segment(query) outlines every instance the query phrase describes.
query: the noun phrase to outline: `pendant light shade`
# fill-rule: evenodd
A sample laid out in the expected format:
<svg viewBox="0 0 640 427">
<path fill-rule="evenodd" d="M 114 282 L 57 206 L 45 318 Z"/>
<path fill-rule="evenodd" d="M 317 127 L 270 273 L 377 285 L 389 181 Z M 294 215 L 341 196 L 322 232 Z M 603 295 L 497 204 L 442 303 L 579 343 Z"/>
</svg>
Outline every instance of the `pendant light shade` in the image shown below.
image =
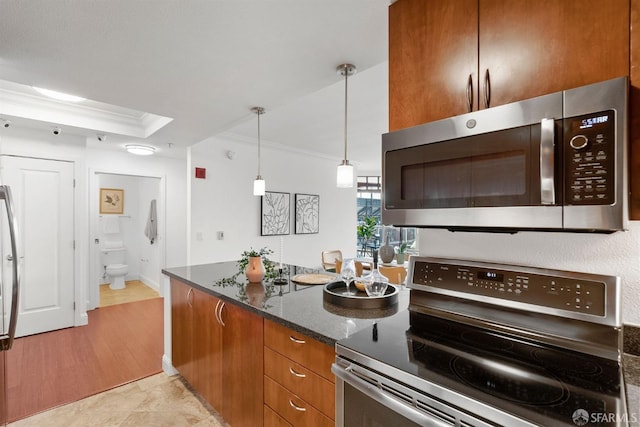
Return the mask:
<svg viewBox="0 0 640 427">
<path fill-rule="evenodd" d="M 265 195 L 265 189 L 266 187 L 264 179 L 263 179 L 258 175 L 254 181 L 253 186 L 253 192 L 254 196 L 261 196 Z"/>
<path fill-rule="evenodd" d="M 345 77 L 345 81 L 344 124 L 344 158 L 342 163 L 337 167 L 337 188 L 352 188 L 354 185 L 354 169 L 347 159 L 347 127 L 348 119 L 347 121 L 348 105 L 348 77 L 356 73 L 356 69 L 355 65 L 349 64 L 343 64 L 337 67 L 337 73 Z"/>
<path fill-rule="evenodd" d="M 258 130 L 257 134 L 258 144 L 258 166 L 257 175 L 254 181 L 253 188 L 253 192 L 254 196 L 264 196 L 266 188 L 265 180 L 261 177 L 260 172 L 260 144 L 260 115 L 265 113 L 264 108 L 260 107 L 254 107 L 250 110 L 258 115 Z"/>
<path fill-rule="evenodd" d="M 344 160 L 342 164 L 338 165 L 337 172 L 337 188 L 352 188 L 354 179 L 354 169 L 352 165 L 348 163 L 348 160 Z"/>
</svg>

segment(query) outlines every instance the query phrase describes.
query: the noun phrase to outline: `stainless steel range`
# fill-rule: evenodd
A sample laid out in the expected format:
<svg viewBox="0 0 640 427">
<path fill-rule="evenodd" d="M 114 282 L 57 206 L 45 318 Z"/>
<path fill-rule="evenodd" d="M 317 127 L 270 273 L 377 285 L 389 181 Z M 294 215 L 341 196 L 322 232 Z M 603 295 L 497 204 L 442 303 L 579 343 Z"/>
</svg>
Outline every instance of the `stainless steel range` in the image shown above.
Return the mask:
<svg viewBox="0 0 640 427">
<path fill-rule="evenodd" d="M 337 343 L 337 355 L 333 370 L 336 376 L 337 426 L 585 426 L 628 426 L 621 361 L 622 350 L 622 327 L 620 315 L 620 283 L 617 277 L 468 261 L 420 257 L 411 257 L 407 286 L 411 288 L 409 311 L 383 320 Z"/>
</svg>

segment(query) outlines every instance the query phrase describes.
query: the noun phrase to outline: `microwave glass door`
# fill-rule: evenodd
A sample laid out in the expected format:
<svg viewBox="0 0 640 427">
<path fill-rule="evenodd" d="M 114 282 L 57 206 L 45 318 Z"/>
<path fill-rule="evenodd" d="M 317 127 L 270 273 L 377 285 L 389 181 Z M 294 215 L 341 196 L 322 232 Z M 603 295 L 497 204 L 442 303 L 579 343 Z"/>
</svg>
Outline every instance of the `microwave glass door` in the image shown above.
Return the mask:
<svg viewBox="0 0 640 427">
<path fill-rule="evenodd" d="M 540 123 L 510 129 L 390 151 L 385 153 L 385 203 L 387 209 L 423 209 L 479 207 L 524 206 L 537 206 L 541 204 L 540 177 Z"/>
</svg>

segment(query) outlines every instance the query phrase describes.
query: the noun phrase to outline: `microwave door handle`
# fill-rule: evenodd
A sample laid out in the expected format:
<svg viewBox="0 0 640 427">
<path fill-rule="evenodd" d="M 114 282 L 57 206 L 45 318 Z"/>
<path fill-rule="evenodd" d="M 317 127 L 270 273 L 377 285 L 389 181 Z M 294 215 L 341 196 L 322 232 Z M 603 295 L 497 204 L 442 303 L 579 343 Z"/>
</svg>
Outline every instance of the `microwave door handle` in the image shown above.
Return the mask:
<svg viewBox="0 0 640 427">
<path fill-rule="evenodd" d="M 541 125 L 540 148 L 540 196 L 542 205 L 555 205 L 555 187 L 554 176 L 555 172 L 554 157 L 555 135 L 555 123 L 554 119 L 541 119 Z"/>
<path fill-rule="evenodd" d="M 17 228 L 13 202 L 10 187 L 5 185 L 0 185 L 0 199 L 4 200 L 7 213 L 11 246 L 11 255 L 6 258 L 11 260 L 13 265 L 12 272 L 12 294 L 11 311 L 9 319 L 9 325 L 7 334 L 3 334 L 0 338 L 0 350 L 9 350 L 13 343 L 16 328 L 18 309 L 19 280 L 18 260 L 19 258 L 17 250 L 18 231 Z"/>
</svg>

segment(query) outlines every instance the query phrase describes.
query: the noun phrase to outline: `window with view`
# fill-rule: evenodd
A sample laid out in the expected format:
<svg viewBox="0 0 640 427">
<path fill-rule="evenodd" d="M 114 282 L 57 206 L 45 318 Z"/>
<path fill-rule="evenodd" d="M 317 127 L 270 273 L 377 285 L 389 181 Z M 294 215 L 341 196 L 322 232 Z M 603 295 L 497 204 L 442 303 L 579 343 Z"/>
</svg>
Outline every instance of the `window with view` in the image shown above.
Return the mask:
<svg viewBox="0 0 640 427">
<path fill-rule="evenodd" d="M 381 220 L 381 176 L 359 176 L 357 182 L 357 225 L 365 224 L 368 218 L 375 218 L 375 228 L 371 239 L 365 240 L 362 236 L 358 236 L 358 256 L 371 256 L 373 250 L 378 249 L 381 245 L 386 243 L 387 235 L 389 244 L 395 248 L 398 248 L 404 245 L 408 254 L 418 254 L 417 241 L 417 229 L 405 227 L 401 228 L 389 226 L 383 226 Z"/>
</svg>

